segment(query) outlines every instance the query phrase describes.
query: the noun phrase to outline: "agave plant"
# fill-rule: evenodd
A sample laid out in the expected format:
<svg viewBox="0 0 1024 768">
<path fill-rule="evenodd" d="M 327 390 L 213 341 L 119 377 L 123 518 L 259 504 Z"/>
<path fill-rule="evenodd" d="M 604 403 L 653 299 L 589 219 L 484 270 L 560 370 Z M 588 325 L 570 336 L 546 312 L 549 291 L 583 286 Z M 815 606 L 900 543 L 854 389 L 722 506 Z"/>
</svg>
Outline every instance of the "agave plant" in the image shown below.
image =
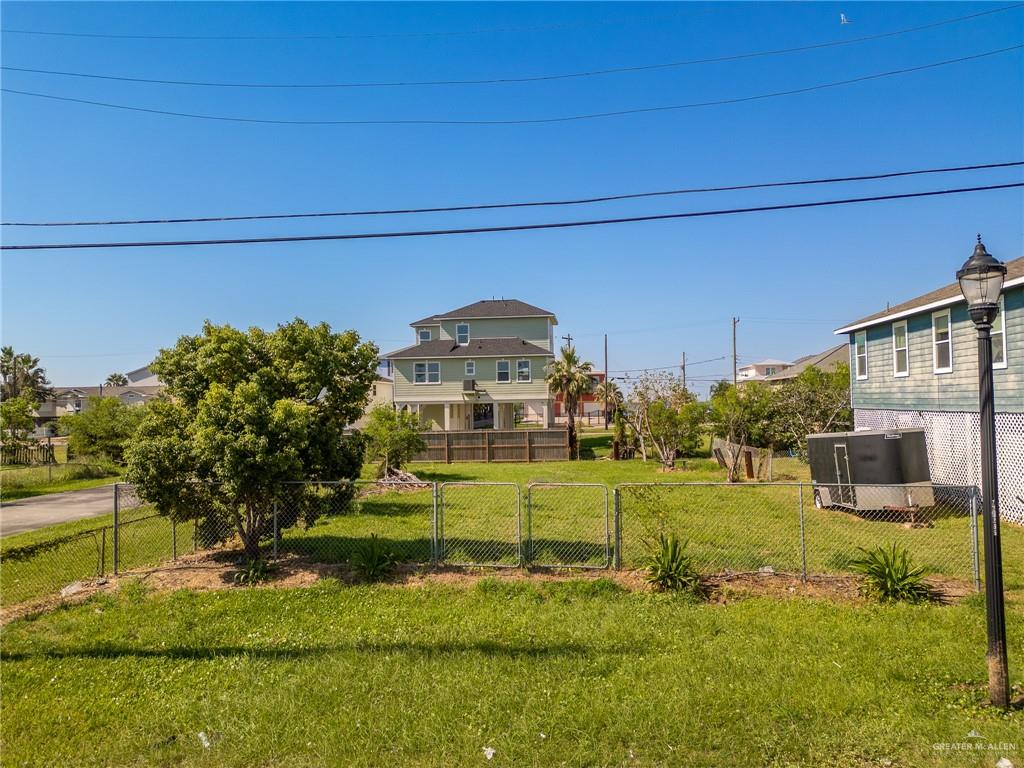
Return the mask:
<svg viewBox="0 0 1024 768">
<path fill-rule="evenodd" d="M 257 558 L 248 561 L 242 569 L 234 574 L 234 583 L 245 586 L 250 586 L 259 583 L 268 579 L 273 568 L 264 558 Z"/>
<path fill-rule="evenodd" d="M 861 548 L 862 556 L 852 561 L 850 565 L 851 569 L 864 577 L 860 590 L 863 595 L 877 599 L 884 603 L 902 602 L 921 603 L 932 599 L 933 591 L 924 580 L 925 569 L 914 565 L 907 549 L 893 543 L 889 546 L 880 546 L 870 550 Z"/>
<path fill-rule="evenodd" d="M 671 533 L 667 534 L 661 533 L 655 552 L 647 558 L 646 569 L 646 581 L 656 589 L 662 591 L 683 591 L 700 592 L 701 588 L 700 578 L 691 558 L 685 551 L 686 545 Z"/>
<path fill-rule="evenodd" d="M 380 539 L 375 534 L 371 534 L 370 538 L 359 545 L 350 560 L 351 566 L 367 581 L 379 580 L 389 575 L 394 569 L 396 562 L 396 556 L 390 548 Z"/>
</svg>

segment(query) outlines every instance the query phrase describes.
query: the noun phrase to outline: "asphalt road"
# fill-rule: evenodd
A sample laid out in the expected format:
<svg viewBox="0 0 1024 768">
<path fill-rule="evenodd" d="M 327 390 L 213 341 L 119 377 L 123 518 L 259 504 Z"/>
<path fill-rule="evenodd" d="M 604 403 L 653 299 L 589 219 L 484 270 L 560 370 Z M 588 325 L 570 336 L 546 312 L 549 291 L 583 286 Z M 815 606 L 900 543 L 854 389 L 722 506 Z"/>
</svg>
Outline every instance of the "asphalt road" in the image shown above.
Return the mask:
<svg viewBox="0 0 1024 768">
<path fill-rule="evenodd" d="M 112 484 L 93 488 L 39 496 L 0 504 L 0 537 L 53 525 L 59 523 L 113 513 L 113 489 Z"/>
</svg>

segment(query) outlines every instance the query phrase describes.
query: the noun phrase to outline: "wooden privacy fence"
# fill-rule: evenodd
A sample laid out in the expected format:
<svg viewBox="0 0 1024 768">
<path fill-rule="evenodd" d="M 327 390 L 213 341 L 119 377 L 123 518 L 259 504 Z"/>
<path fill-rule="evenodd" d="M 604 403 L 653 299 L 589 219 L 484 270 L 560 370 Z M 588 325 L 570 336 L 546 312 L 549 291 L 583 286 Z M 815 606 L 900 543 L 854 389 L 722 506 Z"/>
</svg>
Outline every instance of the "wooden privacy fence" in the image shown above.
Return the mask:
<svg viewBox="0 0 1024 768">
<path fill-rule="evenodd" d="M 52 445 L 46 444 L 34 444 L 22 445 L 0 445 L 0 465 L 20 465 L 51 464 L 56 462 Z"/>
<path fill-rule="evenodd" d="M 533 429 L 499 430 L 482 429 L 469 431 L 433 431 L 420 433 L 428 447 L 412 459 L 416 462 L 450 463 L 455 462 L 523 462 L 568 460 L 570 455 L 567 429 Z"/>
</svg>

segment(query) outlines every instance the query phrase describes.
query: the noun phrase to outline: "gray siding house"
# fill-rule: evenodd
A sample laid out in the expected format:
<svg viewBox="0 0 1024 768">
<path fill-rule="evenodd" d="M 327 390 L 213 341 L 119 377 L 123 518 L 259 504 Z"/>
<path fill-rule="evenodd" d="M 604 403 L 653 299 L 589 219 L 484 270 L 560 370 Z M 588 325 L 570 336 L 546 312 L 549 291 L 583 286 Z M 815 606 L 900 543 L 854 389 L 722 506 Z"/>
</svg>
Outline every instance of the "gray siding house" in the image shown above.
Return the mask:
<svg viewBox="0 0 1024 768">
<path fill-rule="evenodd" d="M 514 299 L 480 301 L 452 311 L 427 317 L 412 323 L 415 344 L 382 356 L 393 365 L 394 406 L 416 412 L 430 429 L 452 431 L 489 427 L 509 429 L 514 428 L 516 408 L 548 427 L 553 422 L 552 399 L 545 382 L 546 368 L 554 358 L 554 325 L 558 322 L 553 313 Z"/>
<path fill-rule="evenodd" d="M 852 402 L 856 429 L 925 428 L 932 478 L 935 483 L 979 484 L 978 369 L 976 331 L 957 283 L 953 283 L 835 330 L 835 334 L 848 335 Z M 993 352 L 1000 507 L 1003 518 L 1024 524 L 1024 257 L 1007 262 L 1008 271 L 993 332 Z"/>
</svg>

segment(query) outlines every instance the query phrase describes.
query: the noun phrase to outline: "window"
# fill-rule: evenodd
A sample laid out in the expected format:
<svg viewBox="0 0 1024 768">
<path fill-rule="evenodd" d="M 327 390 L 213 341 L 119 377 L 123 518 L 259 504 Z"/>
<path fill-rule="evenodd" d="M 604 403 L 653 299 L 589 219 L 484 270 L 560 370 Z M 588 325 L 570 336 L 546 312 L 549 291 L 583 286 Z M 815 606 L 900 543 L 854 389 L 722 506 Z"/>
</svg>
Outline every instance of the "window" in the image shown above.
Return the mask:
<svg viewBox="0 0 1024 768">
<path fill-rule="evenodd" d="M 894 377 L 905 377 L 909 375 L 909 347 L 907 321 L 901 321 L 893 324 L 892 328 L 894 371 Z"/>
<path fill-rule="evenodd" d="M 465 345 L 469 343 L 470 339 L 469 324 L 456 324 L 456 340 L 459 345 Z"/>
<path fill-rule="evenodd" d="M 777 372 L 775 367 L 770 367 L 770 366 L 765 368 L 765 374 L 763 375 L 769 376 L 773 375 Z"/>
<path fill-rule="evenodd" d="M 1007 368 L 1007 354 L 1005 337 L 1004 310 L 1003 296 L 1000 296 L 998 313 L 993 321 L 991 332 L 992 353 L 993 367 L 1003 369 Z"/>
<path fill-rule="evenodd" d="M 431 341 L 432 335 L 430 329 L 420 329 L 418 332 L 418 337 L 420 342 L 427 342 Z"/>
<path fill-rule="evenodd" d="M 469 377 L 471 376 L 475 376 L 475 361 L 469 360 L 465 362 L 465 376 Z"/>
<path fill-rule="evenodd" d="M 860 331 L 855 334 L 855 342 L 854 346 L 855 358 L 855 366 L 856 378 L 860 380 L 868 379 L 868 372 L 867 365 L 868 359 L 867 350 L 866 331 Z"/>
<path fill-rule="evenodd" d="M 510 382 L 510 364 L 508 360 L 497 360 L 496 377 L 496 381 L 499 383 L 506 383 Z"/>
<path fill-rule="evenodd" d="M 414 364 L 414 384 L 436 384 L 440 383 L 440 366 L 439 362 L 433 361 L 419 362 Z"/>
<path fill-rule="evenodd" d="M 517 382 L 531 382 L 531 368 L 529 360 L 517 360 Z"/>
<path fill-rule="evenodd" d="M 933 368 L 935 373 L 947 373 L 952 371 L 952 356 L 951 341 L 950 312 L 948 309 L 933 313 L 932 318 L 933 350 Z"/>
</svg>

